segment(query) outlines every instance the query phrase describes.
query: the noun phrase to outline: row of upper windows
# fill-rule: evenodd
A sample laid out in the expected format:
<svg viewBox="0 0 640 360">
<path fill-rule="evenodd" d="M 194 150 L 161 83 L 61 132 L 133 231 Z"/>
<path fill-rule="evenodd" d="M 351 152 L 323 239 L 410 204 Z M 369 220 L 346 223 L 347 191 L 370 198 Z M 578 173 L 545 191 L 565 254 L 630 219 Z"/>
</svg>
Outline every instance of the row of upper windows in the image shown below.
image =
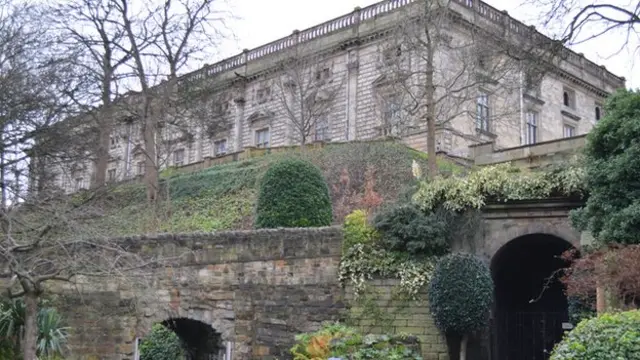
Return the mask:
<svg viewBox="0 0 640 360">
<path fill-rule="evenodd" d="M 539 116 L 538 112 L 532 111 L 526 111 L 526 123 L 524 143 L 526 145 L 531 145 L 535 144 L 539 142 Z M 562 138 L 566 138 L 573 137 L 577 135 L 577 130 L 575 124 L 565 122 L 562 126 Z"/>
<path fill-rule="evenodd" d="M 565 87 L 563 90 L 563 105 L 568 108 L 575 110 L 578 106 L 577 105 L 577 100 L 575 91 L 571 89 Z M 595 101 L 593 110 L 594 112 L 594 117 L 595 121 L 599 121 L 602 116 L 602 105 L 596 102 Z"/>
</svg>

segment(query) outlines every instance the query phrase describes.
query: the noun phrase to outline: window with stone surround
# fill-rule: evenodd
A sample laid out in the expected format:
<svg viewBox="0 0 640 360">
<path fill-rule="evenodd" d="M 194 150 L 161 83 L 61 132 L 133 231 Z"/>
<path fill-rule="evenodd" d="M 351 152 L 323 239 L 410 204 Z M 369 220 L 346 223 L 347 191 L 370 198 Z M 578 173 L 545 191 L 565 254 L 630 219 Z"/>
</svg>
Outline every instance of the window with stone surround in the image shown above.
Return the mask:
<svg viewBox="0 0 640 360">
<path fill-rule="evenodd" d="M 480 92 L 477 97 L 476 102 L 476 129 L 485 132 L 489 132 L 489 118 L 490 114 L 489 99 L 489 95 L 484 92 Z"/>
<path fill-rule="evenodd" d="M 315 75 L 315 79 L 317 83 L 323 83 L 329 81 L 331 77 L 331 69 L 328 67 L 324 67 L 326 68 L 321 68 L 316 70 Z"/>
<path fill-rule="evenodd" d="M 402 110 L 400 100 L 398 97 L 391 97 L 386 100 L 384 104 L 382 116 L 383 124 L 382 134 L 386 136 L 399 136 L 401 132 L 402 122 Z"/>
<path fill-rule="evenodd" d="M 221 140 L 214 141 L 214 156 L 221 156 L 226 154 L 227 152 L 227 140 L 225 139 L 219 139 Z"/>
<path fill-rule="evenodd" d="M 184 165 L 185 157 L 185 150 L 183 149 L 178 149 L 173 152 L 173 165 L 176 166 L 180 166 Z"/>
<path fill-rule="evenodd" d="M 110 182 L 114 182 L 116 179 L 116 169 L 108 169 L 107 174 L 107 180 Z"/>
<path fill-rule="evenodd" d="M 270 132 L 269 128 L 264 128 L 255 131 L 255 146 L 258 148 L 269 148 L 270 144 Z"/>
<path fill-rule="evenodd" d="M 330 139 L 329 129 L 330 129 L 328 117 L 326 116 L 322 116 L 318 119 L 317 119 L 314 125 L 314 141 L 329 141 Z"/>
<path fill-rule="evenodd" d="M 525 75 L 524 85 L 524 89 L 527 94 L 537 98 L 541 97 L 541 87 L 542 79 L 541 75 L 537 74 L 533 74 L 532 72 L 526 72 Z"/>
<path fill-rule="evenodd" d="M 86 185 L 83 177 L 79 177 L 75 179 L 74 187 L 74 191 L 78 191 L 84 189 L 86 189 Z"/>
<path fill-rule="evenodd" d="M 256 101 L 258 104 L 262 104 L 266 103 L 269 99 L 271 95 L 271 88 L 267 86 L 256 90 Z"/>
<path fill-rule="evenodd" d="M 115 135 L 111 135 L 110 138 L 110 147 L 111 149 L 115 149 L 118 146 L 119 142 L 119 136 Z"/>
<path fill-rule="evenodd" d="M 563 105 L 569 108 L 574 109 L 576 108 L 576 96 L 575 91 L 564 86 L 563 91 Z"/>
<path fill-rule="evenodd" d="M 596 102 L 594 111 L 595 113 L 595 121 L 599 121 L 602 117 L 602 105 Z"/>
<path fill-rule="evenodd" d="M 538 140 L 537 136 L 538 132 L 538 113 L 534 111 L 527 111 L 526 116 L 525 144 L 528 145 L 536 144 Z"/>
<path fill-rule="evenodd" d="M 563 137 L 565 138 L 574 137 L 576 134 L 576 128 L 574 125 L 568 124 L 565 123 L 563 126 Z"/>
</svg>

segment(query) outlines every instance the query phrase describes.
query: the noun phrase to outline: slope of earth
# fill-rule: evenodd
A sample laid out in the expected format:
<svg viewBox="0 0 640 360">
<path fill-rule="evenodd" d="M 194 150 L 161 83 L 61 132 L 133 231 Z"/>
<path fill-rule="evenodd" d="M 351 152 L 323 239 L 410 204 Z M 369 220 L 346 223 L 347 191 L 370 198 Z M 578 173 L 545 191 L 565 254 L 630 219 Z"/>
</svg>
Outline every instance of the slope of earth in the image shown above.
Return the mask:
<svg viewBox="0 0 640 360">
<path fill-rule="evenodd" d="M 93 219 L 93 231 L 113 236 L 155 232 L 180 232 L 207 231 L 253 228 L 253 213 L 259 180 L 270 164 L 285 157 L 299 157 L 311 161 L 322 170 L 331 192 L 335 222 L 339 223 L 351 210 L 358 208 L 375 208 L 397 200 L 401 196 L 405 196 L 416 183 L 412 173 L 412 164 L 414 160 L 420 164 L 422 169 L 426 171 L 426 155 L 394 142 L 364 142 L 362 143 L 332 144 L 319 149 L 295 150 L 284 153 L 271 154 L 243 161 L 214 166 L 194 173 L 170 175 L 166 170 L 161 182 L 163 200 L 154 208 L 150 208 L 145 199 L 145 186 L 139 183 L 118 185 L 112 188 L 102 205 L 102 215 Z M 440 172 L 449 173 L 462 171 L 462 167 L 442 159 L 439 163 Z"/>
</svg>

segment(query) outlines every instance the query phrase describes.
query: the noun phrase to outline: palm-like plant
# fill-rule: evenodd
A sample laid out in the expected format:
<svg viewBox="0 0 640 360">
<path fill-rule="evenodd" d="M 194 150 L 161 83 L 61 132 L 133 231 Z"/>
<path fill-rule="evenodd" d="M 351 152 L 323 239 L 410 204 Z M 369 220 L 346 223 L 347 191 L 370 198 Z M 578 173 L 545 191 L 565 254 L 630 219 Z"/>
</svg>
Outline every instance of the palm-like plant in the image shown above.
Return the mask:
<svg viewBox="0 0 640 360">
<path fill-rule="evenodd" d="M 14 299 L 16 300 L 7 301 L 0 303 L 0 359 L 8 358 L 15 359 L 20 359 L 20 345 L 23 334 L 25 309 L 23 299 Z M 62 325 L 62 317 L 54 308 L 46 307 L 41 307 L 38 313 L 37 321 L 38 325 L 38 341 L 37 348 L 38 356 L 42 359 L 52 359 L 60 356 L 65 348 L 68 337 L 68 328 Z"/>
</svg>

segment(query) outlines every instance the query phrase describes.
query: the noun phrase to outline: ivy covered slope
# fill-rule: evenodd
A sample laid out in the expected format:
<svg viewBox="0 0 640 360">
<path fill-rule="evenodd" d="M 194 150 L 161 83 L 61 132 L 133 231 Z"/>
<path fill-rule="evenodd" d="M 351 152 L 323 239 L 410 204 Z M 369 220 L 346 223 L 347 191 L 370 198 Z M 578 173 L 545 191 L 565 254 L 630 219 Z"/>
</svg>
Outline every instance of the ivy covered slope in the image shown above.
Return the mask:
<svg viewBox="0 0 640 360">
<path fill-rule="evenodd" d="M 115 186 L 103 200 L 102 212 L 92 218 L 95 231 L 116 236 L 153 232 L 175 232 L 208 231 L 232 229 L 249 229 L 254 227 L 254 214 L 258 191 L 259 181 L 271 164 L 288 158 L 300 158 L 311 162 L 320 169 L 329 187 L 333 210 L 333 223 L 341 223 L 345 215 L 357 208 L 377 206 L 395 199 L 416 184 L 411 174 L 411 165 L 414 160 L 422 164 L 426 164 L 426 156 L 403 145 L 391 142 L 372 142 L 368 143 L 336 144 L 303 152 L 296 150 L 286 153 L 269 154 L 239 162 L 230 163 L 187 174 L 178 174 L 170 169 L 164 171 L 161 180 L 162 194 L 166 201 L 160 201 L 158 215 L 152 213 L 145 201 L 145 190 L 143 184 L 127 184 Z M 440 163 L 441 171 L 452 174 L 461 170 L 458 166 L 444 161 Z"/>
</svg>

